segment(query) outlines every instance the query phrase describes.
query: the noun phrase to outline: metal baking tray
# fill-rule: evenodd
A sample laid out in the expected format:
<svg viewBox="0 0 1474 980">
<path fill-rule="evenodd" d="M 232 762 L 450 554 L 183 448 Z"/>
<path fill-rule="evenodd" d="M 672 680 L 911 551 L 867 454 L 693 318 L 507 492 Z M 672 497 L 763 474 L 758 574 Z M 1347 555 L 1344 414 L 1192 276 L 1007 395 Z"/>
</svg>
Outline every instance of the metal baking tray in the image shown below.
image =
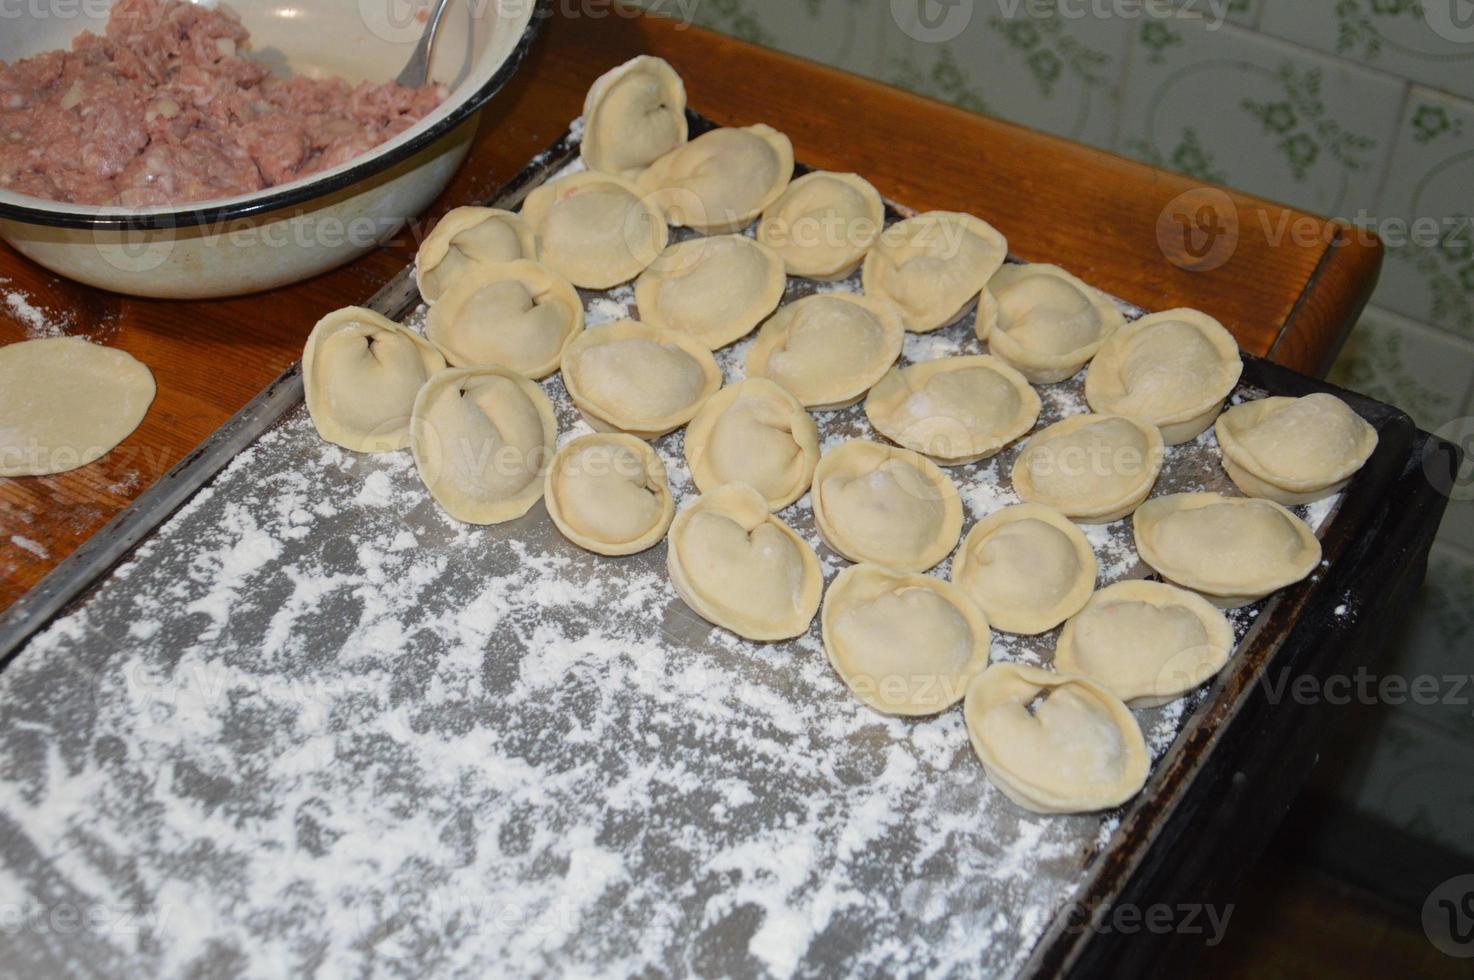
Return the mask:
<svg viewBox="0 0 1474 980">
<path fill-rule="evenodd" d="M 948 973 L 993 976 L 1055 972 L 1090 936 L 1088 911 L 1118 895 L 1167 815 L 1184 802 L 1221 729 L 1271 662 L 1286 630 L 1313 603 L 1326 606 L 1322 577 L 1347 551 L 1407 455 L 1413 428 L 1399 411 L 1338 390 L 1383 436 L 1377 454 L 1340 497 L 1302 512 L 1320 531 L 1326 564 L 1307 581 L 1232 615 L 1240 645 L 1219 678 L 1178 703 L 1137 713 L 1155 760 L 1141 796 L 1111 813 L 1046 818 L 1020 811 L 985 781 L 957 708 L 929 720 L 886 719 L 859 704 L 830 671 L 815 626 L 795 642 L 753 645 L 701 621 L 676 598 L 666 579 L 664 545 L 625 560 L 589 556 L 559 537 L 540 504 L 521 521 L 474 529 L 445 518 L 420 486 L 408 453 L 359 457 L 323 443 L 309 424 L 295 366 L 0 620 L 0 872 L 26 927 L 6 934 L 7 959 L 29 976 L 247 974 L 320 971 L 399 975 Z M 947 471 L 961 485 L 968 524 L 1013 500 L 1007 477 L 1017 446 L 989 461 Z M 1209 435 L 1171 451 L 1157 493 L 1230 488 Z M 578 124 L 490 202 L 514 208 L 531 188 L 577 163 Z M 1249 356 L 1236 398 L 1336 389 Z M 1126 521 L 1089 531 L 1106 581 L 1142 576 Z M 906 339 L 906 361 L 979 351 L 971 316 L 941 332 Z M 383 314 L 417 323 L 418 297 L 407 269 L 368 303 Z M 994 635 L 994 657 L 1047 663 L 1054 638 Z M 1083 408 L 1079 378 L 1042 389 L 1042 425 Z M 818 416 L 824 445 L 870 431 L 859 406 Z M 656 442 L 680 502 L 694 496 L 677 432 Z M 806 497 L 781 515 L 819 549 L 828 581 L 844 563 L 818 540 Z M 591 324 L 631 312 L 629 287 L 584 295 Z M 585 430 L 556 376 L 545 383 L 566 440 Z M 746 341 L 718 355 L 729 381 L 739 374 Z M 821 288 L 857 289 L 855 278 L 831 287 L 790 279 L 788 299 Z M 693 113 L 693 133 L 713 125 Z"/>
</svg>

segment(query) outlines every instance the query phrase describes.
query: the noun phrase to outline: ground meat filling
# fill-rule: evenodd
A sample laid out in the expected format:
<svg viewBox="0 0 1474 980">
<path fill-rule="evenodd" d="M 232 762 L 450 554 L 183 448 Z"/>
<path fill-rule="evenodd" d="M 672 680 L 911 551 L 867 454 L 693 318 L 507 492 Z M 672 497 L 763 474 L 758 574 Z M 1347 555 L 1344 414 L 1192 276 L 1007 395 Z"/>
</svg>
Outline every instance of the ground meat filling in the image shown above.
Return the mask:
<svg viewBox="0 0 1474 980">
<path fill-rule="evenodd" d="M 79 204 L 113 204 L 136 207 L 185 203 L 249 193 L 334 167 L 403 132 L 439 105 L 448 92 L 440 86 L 412 90 L 395 84 L 351 84 L 341 79 L 280 78 L 239 53 L 249 48 L 249 36 L 235 13 L 223 5 L 212 10 L 177 0 L 121 0 L 113 7 L 103 36 L 84 31 L 67 51 L 52 51 L 8 65 L 0 61 L 0 187 L 46 199 Z"/>
</svg>

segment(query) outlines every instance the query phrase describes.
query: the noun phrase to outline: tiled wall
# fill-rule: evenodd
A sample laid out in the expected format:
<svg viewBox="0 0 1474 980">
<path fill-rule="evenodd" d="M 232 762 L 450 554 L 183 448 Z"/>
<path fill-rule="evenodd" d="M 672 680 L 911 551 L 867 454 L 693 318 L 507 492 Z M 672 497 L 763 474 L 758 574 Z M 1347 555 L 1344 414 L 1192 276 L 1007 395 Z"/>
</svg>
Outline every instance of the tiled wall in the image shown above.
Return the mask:
<svg viewBox="0 0 1474 980">
<path fill-rule="evenodd" d="M 703 25 L 880 79 L 964 106 L 1314 211 L 1371 224 L 1389 245 L 1380 287 L 1332 373 L 1333 380 L 1403 407 L 1425 428 L 1474 441 L 1474 106 L 1474 24 L 1456 20 L 1468 0 L 697 0 L 694 5 L 648 0 L 646 5 L 671 14 L 689 8 Z M 1458 850 L 1474 854 L 1474 707 L 1469 704 L 1390 708 L 1341 791 L 1356 806 Z M 1383 669 L 1404 674 L 1474 673 L 1474 501 L 1453 501 L 1433 555 L 1427 587 L 1403 648 L 1389 654 Z M 1423 218 L 1418 240 L 1404 243 L 1397 229 Z"/>
</svg>

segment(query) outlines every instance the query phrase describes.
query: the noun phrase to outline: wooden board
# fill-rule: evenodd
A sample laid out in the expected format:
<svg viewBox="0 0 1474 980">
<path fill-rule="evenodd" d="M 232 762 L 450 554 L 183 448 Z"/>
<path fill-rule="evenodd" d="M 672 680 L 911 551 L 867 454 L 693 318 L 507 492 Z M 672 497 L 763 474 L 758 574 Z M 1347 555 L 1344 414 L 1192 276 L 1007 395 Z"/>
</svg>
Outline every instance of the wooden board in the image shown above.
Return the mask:
<svg viewBox="0 0 1474 980">
<path fill-rule="evenodd" d="M 791 135 L 797 155 L 816 166 L 861 172 L 885 195 L 928 209 L 963 209 L 984 217 L 1006 234 L 1016 255 L 1063 265 L 1102 288 L 1149 309 L 1195 305 L 1222 319 L 1246 350 L 1316 374 L 1326 369 L 1375 283 L 1381 246 L 1316 218 L 1229 192 L 1172 203 L 1199 185 L 1190 180 L 706 31 L 653 17 L 557 17 L 548 24 L 525 65 L 484 113 L 472 157 L 442 199 L 384 249 L 306 283 L 252 297 L 214 302 L 161 302 L 120 297 L 61 281 L 0 245 L 0 293 L 21 290 L 38 306 L 70 321 L 69 332 L 127 350 L 154 369 L 160 394 L 142 427 L 109 457 L 78 471 L 47 478 L 0 479 L 0 608 L 7 606 L 201 441 L 293 361 L 314 321 L 332 309 L 365 299 L 403 267 L 430 226 L 451 206 L 482 200 L 578 116 L 587 87 L 604 70 L 641 52 L 667 57 L 685 78 L 693 107 L 725 124 L 768 123 Z M 0 344 L 26 339 L 26 325 L 0 303 Z M 1232 253 L 1216 268 L 1193 271 L 1190 252 L 1204 253 L 1212 266 L 1232 239 Z M 1221 233 L 1236 224 L 1236 238 Z"/>
</svg>

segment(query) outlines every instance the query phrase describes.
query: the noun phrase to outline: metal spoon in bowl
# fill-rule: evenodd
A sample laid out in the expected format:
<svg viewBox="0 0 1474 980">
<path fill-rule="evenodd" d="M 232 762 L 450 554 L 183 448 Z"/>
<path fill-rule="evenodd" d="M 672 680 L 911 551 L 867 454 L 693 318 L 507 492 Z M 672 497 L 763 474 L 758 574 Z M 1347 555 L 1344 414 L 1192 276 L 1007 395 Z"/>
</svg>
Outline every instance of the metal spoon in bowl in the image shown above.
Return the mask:
<svg viewBox="0 0 1474 980">
<path fill-rule="evenodd" d="M 433 45 L 444 13 L 449 4 L 449 0 L 434 0 L 430 10 L 425 29 L 408 63 L 395 80 L 398 84 L 406 87 L 419 88 L 428 84 Z"/>
</svg>

